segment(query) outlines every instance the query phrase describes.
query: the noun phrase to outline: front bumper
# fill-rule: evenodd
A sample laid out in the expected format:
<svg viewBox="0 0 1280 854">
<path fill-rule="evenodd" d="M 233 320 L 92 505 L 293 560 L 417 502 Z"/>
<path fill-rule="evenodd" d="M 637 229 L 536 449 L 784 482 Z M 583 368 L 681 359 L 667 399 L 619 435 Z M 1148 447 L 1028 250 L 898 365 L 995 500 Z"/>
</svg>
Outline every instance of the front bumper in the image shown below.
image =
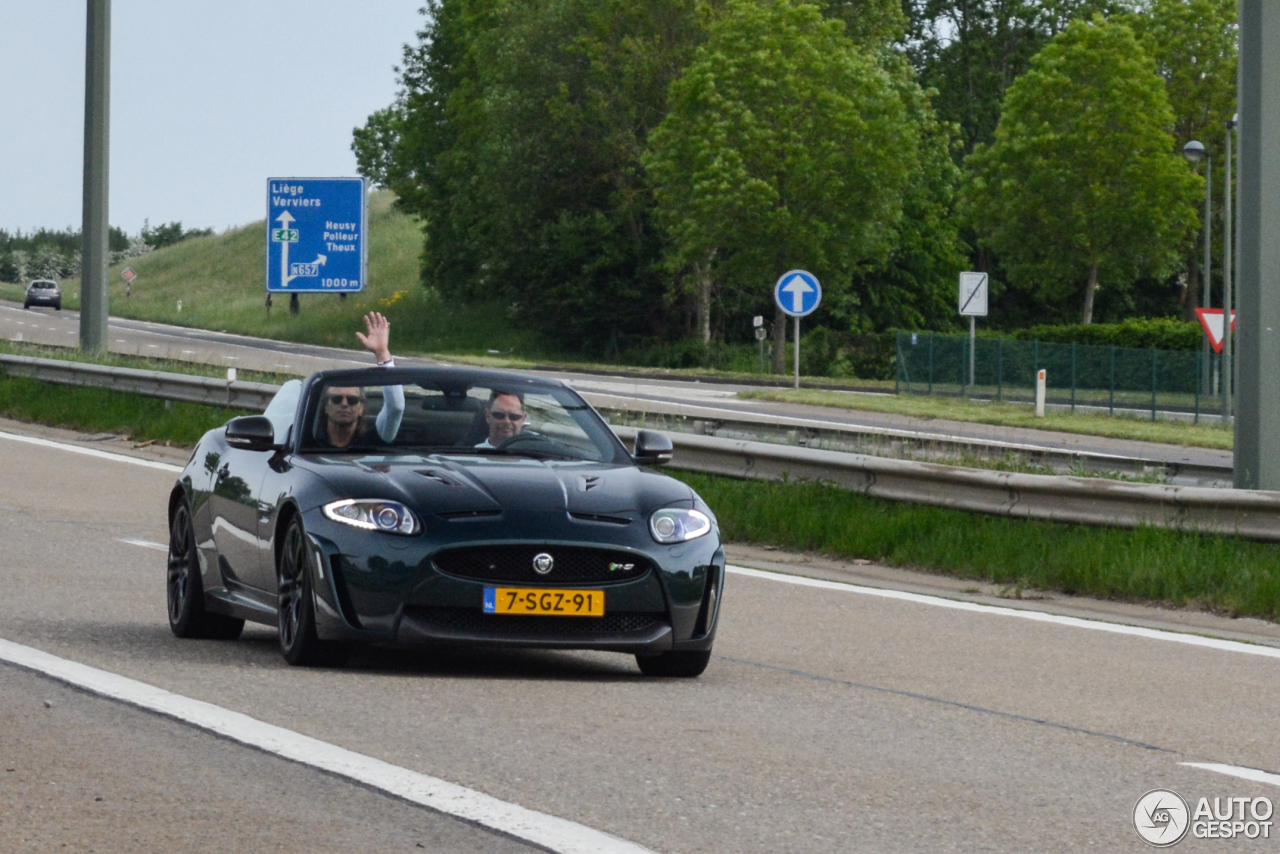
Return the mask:
<svg viewBox="0 0 1280 854">
<path fill-rule="evenodd" d="M 724 553 L 715 534 L 677 546 L 613 542 L 548 540 L 535 543 L 547 549 L 566 546 L 627 550 L 648 561 L 652 568 L 642 576 L 623 582 L 567 584 L 487 581 L 449 575 L 438 568 L 432 556 L 443 548 L 527 544 L 530 540 L 471 540 L 450 542 L 353 531 L 317 515 L 305 514 L 316 560 L 317 632 L 322 639 L 399 645 L 450 644 L 597 650 L 649 654 L 672 650 L 709 650 L 714 640 L 724 579 Z M 482 606 L 486 586 L 547 586 L 556 589 L 599 589 L 605 591 L 605 615 L 600 618 L 484 614 Z"/>
</svg>

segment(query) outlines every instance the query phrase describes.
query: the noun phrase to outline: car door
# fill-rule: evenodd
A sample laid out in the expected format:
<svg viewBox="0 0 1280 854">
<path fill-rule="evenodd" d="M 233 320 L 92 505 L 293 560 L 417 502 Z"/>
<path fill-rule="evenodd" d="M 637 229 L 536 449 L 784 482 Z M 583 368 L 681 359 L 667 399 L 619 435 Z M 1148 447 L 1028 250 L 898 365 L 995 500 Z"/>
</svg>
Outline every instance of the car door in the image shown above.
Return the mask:
<svg viewBox="0 0 1280 854">
<path fill-rule="evenodd" d="M 212 533 L 219 557 L 219 567 L 229 586 L 242 586 L 263 590 L 269 589 L 261 568 L 259 531 L 260 491 L 270 453 L 230 448 L 223 456 L 215 473 L 212 491 L 209 500 Z"/>
</svg>

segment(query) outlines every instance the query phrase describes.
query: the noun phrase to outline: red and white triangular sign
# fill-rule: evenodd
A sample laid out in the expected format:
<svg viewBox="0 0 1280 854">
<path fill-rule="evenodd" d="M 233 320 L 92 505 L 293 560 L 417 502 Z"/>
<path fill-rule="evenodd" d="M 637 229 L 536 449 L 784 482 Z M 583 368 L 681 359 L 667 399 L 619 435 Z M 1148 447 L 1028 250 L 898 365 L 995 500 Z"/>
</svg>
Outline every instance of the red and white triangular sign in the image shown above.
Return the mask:
<svg viewBox="0 0 1280 854">
<path fill-rule="evenodd" d="M 1214 352 L 1221 353 L 1223 348 L 1224 309 L 1196 308 L 1196 314 L 1209 339 Z M 1236 312 L 1232 311 L 1232 331 L 1236 325 Z"/>
</svg>

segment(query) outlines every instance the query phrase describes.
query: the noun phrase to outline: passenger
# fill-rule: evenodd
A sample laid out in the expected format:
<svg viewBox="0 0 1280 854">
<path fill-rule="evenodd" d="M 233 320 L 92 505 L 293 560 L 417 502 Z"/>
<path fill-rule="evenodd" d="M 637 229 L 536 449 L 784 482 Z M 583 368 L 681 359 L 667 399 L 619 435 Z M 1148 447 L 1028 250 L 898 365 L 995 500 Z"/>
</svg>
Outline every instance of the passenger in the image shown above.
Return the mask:
<svg viewBox="0 0 1280 854">
<path fill-rule="evenodd" d="M 366 430 L 364 415 L 368 405 L 363 388 L 332 386 L 326 389 L 322 407 L 320 439 L 335 448 L 345 448 L 363 438 Z M 397 435 L 405 409 L 405 399 L 402 385 L 383 386 L 383 406 L 375 422 L 375 430 L 382 443 L 391 444 Z M 378 312 L 371 312 L 364 317 L 367 334 L 357 331 L 356 335 L 365 348 L 373 352 L 379 368 L 395 367 L 389 349 L 389 321 Z"/>
<path fill-rule="evenodd" d="M 493 390 L 484 411 L 489 433 L 488 437 L 474 447 L 481 448 L 495 448 L 520 433 L 524 426 L 526 417 L 522 395 Z"/>
</svg>

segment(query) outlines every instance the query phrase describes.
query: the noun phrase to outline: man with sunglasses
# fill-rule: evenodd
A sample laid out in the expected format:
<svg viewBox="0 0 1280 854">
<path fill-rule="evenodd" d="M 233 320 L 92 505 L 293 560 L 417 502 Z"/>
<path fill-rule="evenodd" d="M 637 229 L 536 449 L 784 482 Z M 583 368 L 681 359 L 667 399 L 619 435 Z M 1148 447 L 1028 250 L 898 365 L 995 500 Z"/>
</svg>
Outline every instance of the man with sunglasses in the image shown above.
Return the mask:
<svg viewBox="0 0 1280 854">
<path fill-rule="evenodd" d="M 493 390 L 483 413 L 490 433 L 484 441 L 476 445 L 477 448 L 495 448 L 520 433 L 525 424 L 526 417 L 522 395 Z"/>
<path fill-rule="evenodd" d="M 364 417 L 367 405 L 363 388 L 334 386 L 326 389 L 321 418 L 320 438 L 334 448 L 343 449 L 363 438 L 366 431 Z M 376 434 L 381 443 L 389 444 L 396 438 L 405 409 L 405 400 L 402 386 L 383 386 L 383 406 L 375 422 Z M 395 367 L 389 349 L 389 321 L 378 312 L 371 312 L 364 317 L 367 334 L 356 332 L 357 339 L 373 353 L 379 367 Z"/>
</svg>

